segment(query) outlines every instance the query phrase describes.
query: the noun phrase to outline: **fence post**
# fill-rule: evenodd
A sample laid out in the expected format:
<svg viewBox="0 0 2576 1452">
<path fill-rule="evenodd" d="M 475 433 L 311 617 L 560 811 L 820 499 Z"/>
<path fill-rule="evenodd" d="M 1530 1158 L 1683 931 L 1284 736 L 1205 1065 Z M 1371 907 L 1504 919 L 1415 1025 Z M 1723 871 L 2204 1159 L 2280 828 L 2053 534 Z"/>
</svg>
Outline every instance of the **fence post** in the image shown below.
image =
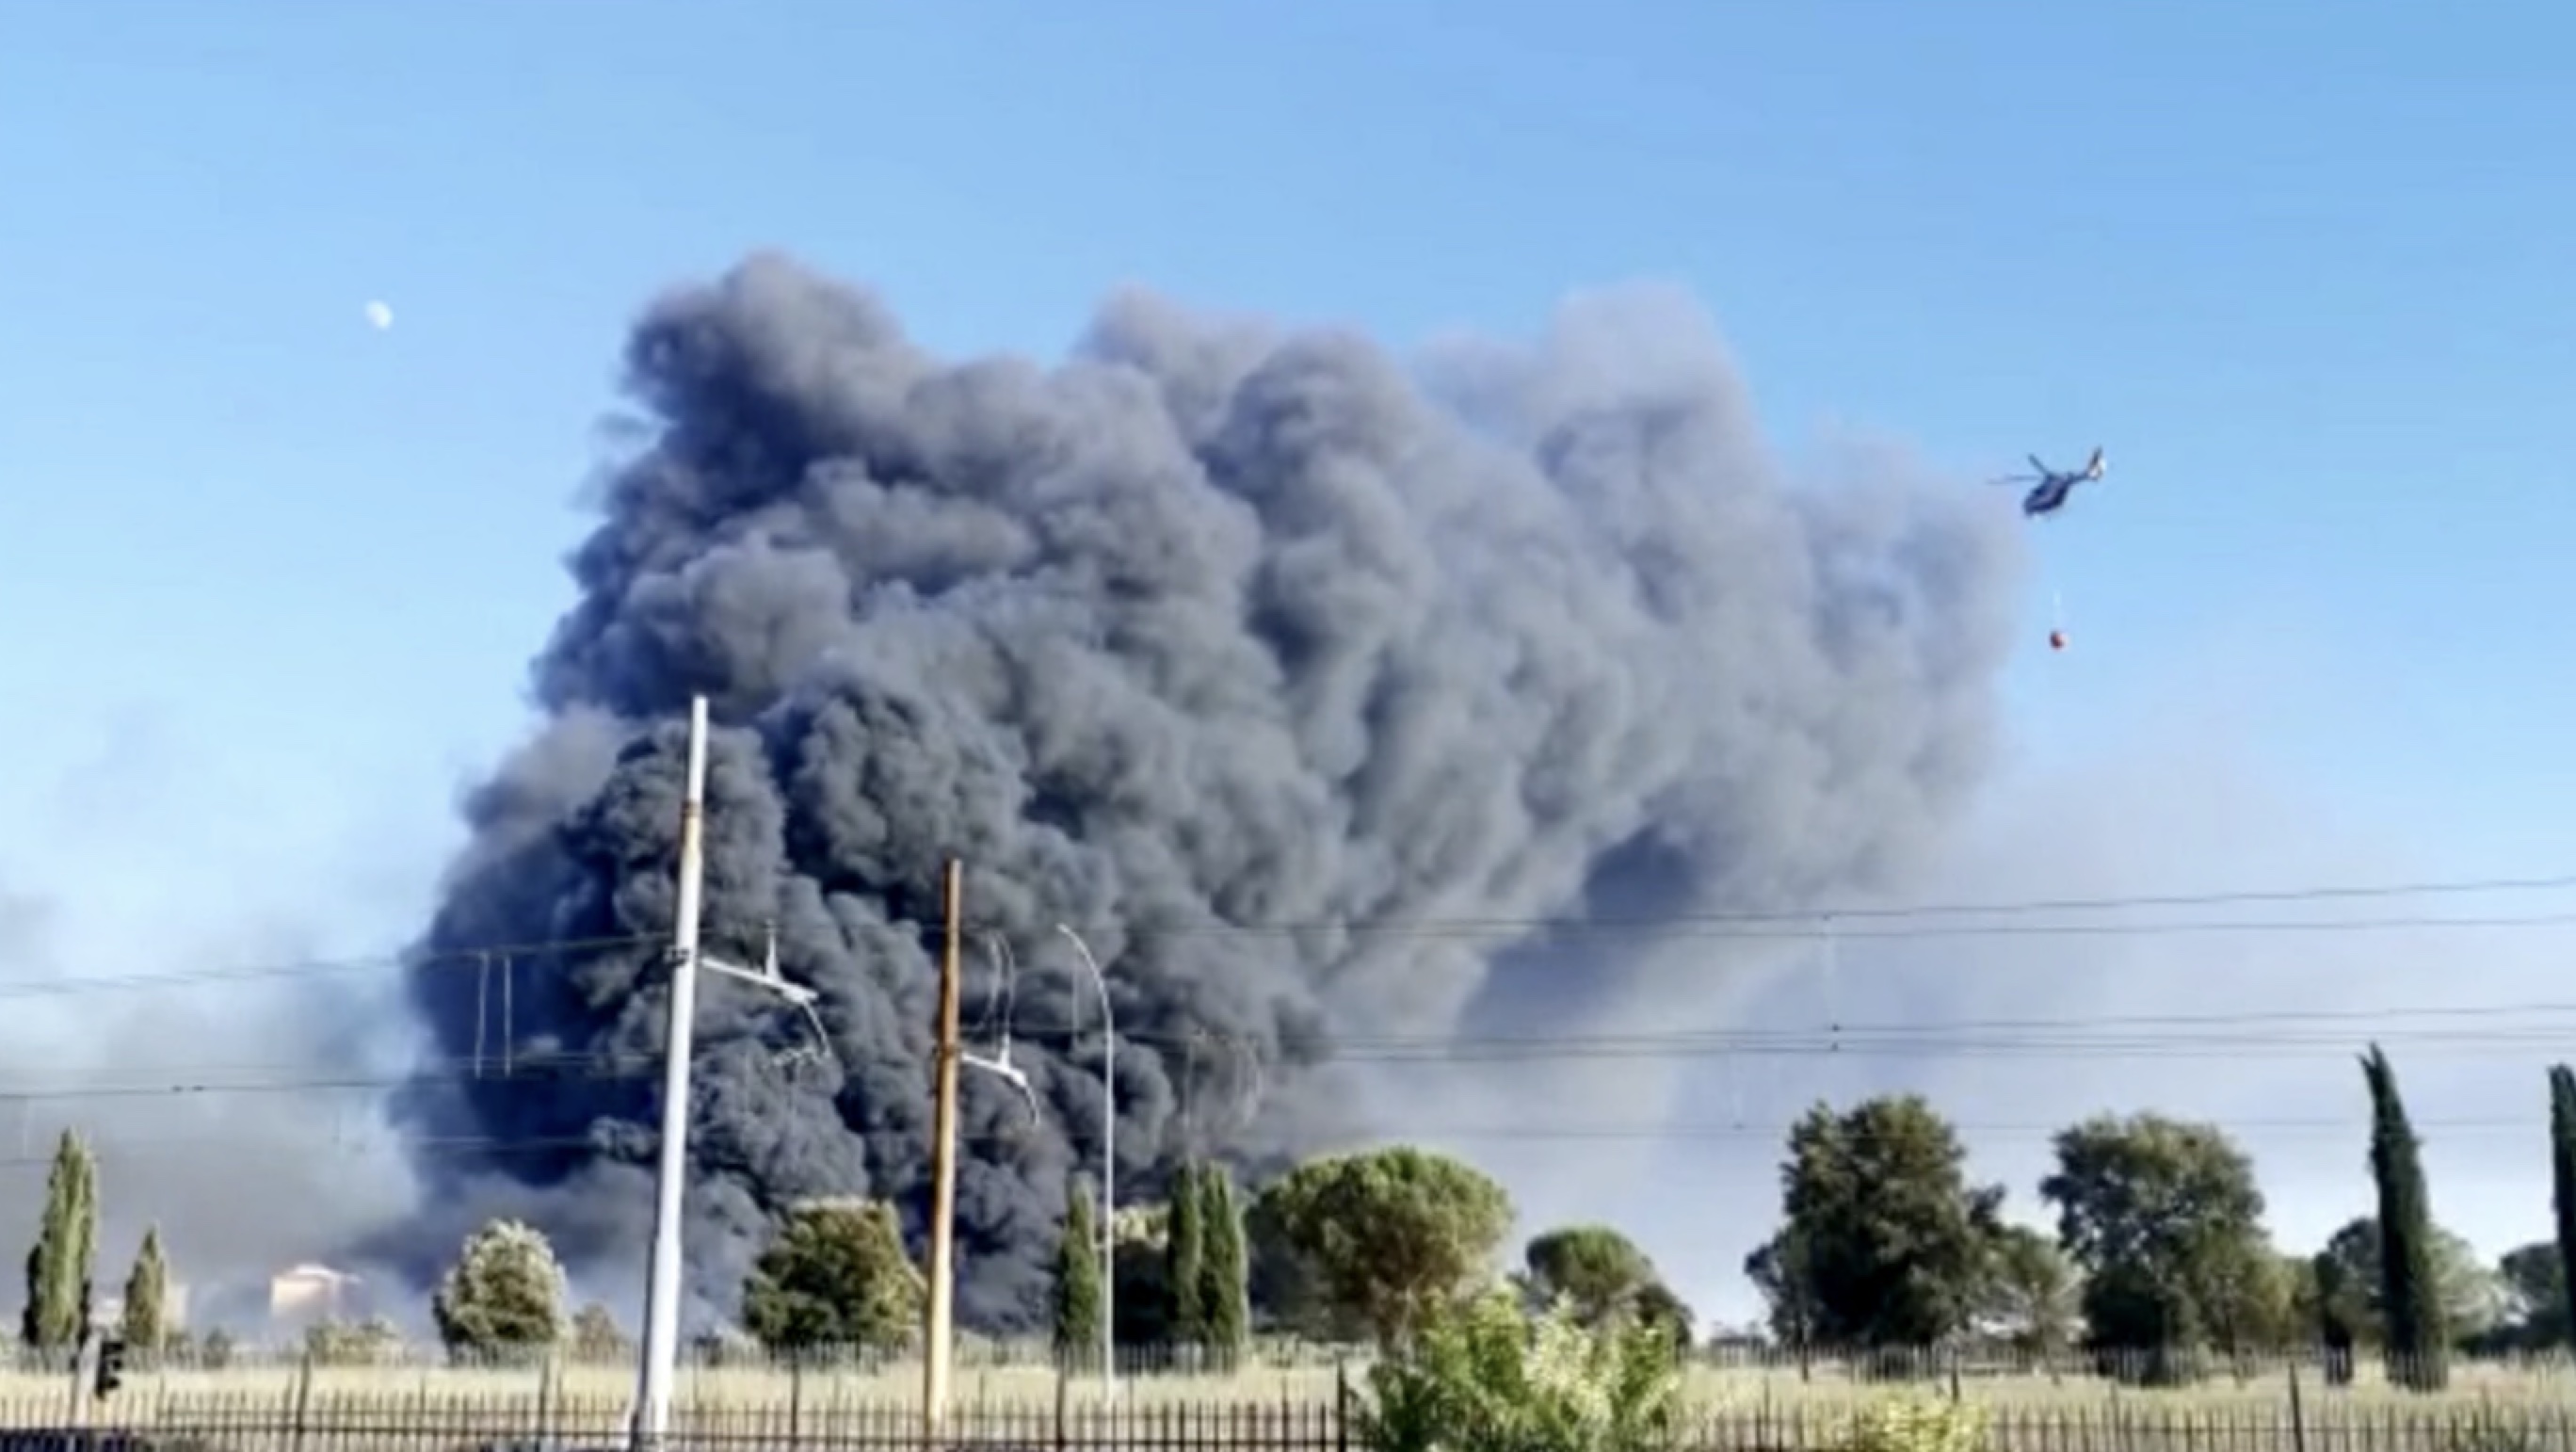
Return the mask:
<svg viewBox="0 0 2576 1452">
<path fill-rule="evenodd" d="M 2299 1358 L 2293 1356 L 2289 1363 L 2289 1403 L 2293 1452 L 2306 1452 L 2302 1389 L 2299 1374 Z"/>
<path fill-rule="evenodd" d="M 1069 1389 L 1072 1375 L 1068 1369 L 1070 1358 L 1059 1357 L 1055 1384 L 1053 1442 L 1056 1452 L 1064 1452 L 1068 1437 Z"/>
<path fill-rule="evenodd" d="M 791 1446 L 801 1445 L 803 1393 L 805 1385 L 805 1374 L 808 1358 L 803 1348 L 790 1349 L 788 1360 L 790 1379 L 787 1435 Z"/>
<path fill-rule="evenodd" d="M 539 1380 L 537 1410 L 537 1425 L 533 1430 L 541 1445 L 551 1446 L 553 1441 L 559 1378 L 557 1354 L 553 1348 L 546 1348 L 538 1364 Z"/>
<path fill-rule="evenodd" d="M 1348 1386 L 1346 1361 L 1337 1355 L 1335 1362 L 1334 1441 L 1336 1452 L 1350 1452 L 1349 1411 L 1350 1391 Z"/>
<path fill-rule="evenodd" d="M 290 1435 L 290 1452 L 301 1452 L 305 1441 L 316 1359 L 309 1343 L 300 1357 L 298 1375 L 294 1386 Z"/>
</svg>

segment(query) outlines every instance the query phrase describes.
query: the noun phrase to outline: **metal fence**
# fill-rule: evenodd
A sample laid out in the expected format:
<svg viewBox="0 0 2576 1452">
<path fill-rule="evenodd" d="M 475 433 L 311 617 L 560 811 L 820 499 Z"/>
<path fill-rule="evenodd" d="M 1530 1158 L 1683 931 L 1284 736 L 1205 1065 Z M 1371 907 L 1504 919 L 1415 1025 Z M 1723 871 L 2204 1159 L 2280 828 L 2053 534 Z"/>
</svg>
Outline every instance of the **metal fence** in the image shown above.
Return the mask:
<svg viewBox="0 0 2576 1452">
<path fill-rule="evenodd" d="M 2162 1358 L 2154 1364 L 2188 1373 L 2187 1386 L 2141 1384 L 2138 1366 L 1876 1353 L 1863 1360 L 1699 1356 L 1685 1371 L 1673 1452 L 1842 1452 L 1855 1411 L 1893 1396 L 1942 1397 L 1977 1408 L 1986 1428 L 1982 1452 L 2576 1452 L 2576 1369 L 2563 1357 L 2454 1363 L 2447 1392 L 2407 1394 L 2378 1365 L 2353 1365 L 2354 1382 L 2339 1386 L 2313 1357 Z M 561 1353 L 488 1362 L 387 1350 L 356 1365 L 320 1357 L 237 1357 L 219 1368 L 162 1357 L 133 1368 L 113 1395 L 94 1402 L 66 1364 L 0 1371 L 0 1452 L 582 1452 L 624 1443 L 633 1364 Z M 1111 1400 L 1098 1379 L 1004 1357 L 962 1358 L 945 1443 L 981 1452 L 1369 1452 L 1360 1406 L 1368 1367 L 1282 1353 L 1250 1357 L 1215 1375 L 1193 1365 L 1121 1380 Z M 919 1450 L 919 1368 L 873 1358 L 806 1354 L 788 1359 L 709 1357 L 684 1370 L 673 1414 L 678 1448 L 712 1452 L 761 1449 Z"/>
<path fill-rule="evenodd" d="M 218 1395 L 111 1405 L 78 1434 L 59 1429 L 62 1407 L 0 1406 L 11 1430 L 0 1433 L 0 1452 L 505 1452 L 572 1452 L 621 1444 L 626 1406 L 621 1398 L 569 1398 L 547 1405 L 462 1398 L 328 1399 L 286 1408 L 269 1399 Z M 2576 1408 L 2447 1401 L 2420 1405 L 2363 1402 L 2208 1408 L 2175 1405 L 1991 1408 L 1985 1414 L 1988 1452 L 2576 1452 Z M 1366 1452 L 1365 1432 L 1345 1403 L 1324 1399 L 1281 1404 L 1205 1401 L 1117 1406 L 962 1405 L 948 1418 L 946 1445 L 988 1452 Z M 818 1452 L 893 1452 L 922 1446 L 916 1403 L 817 1404 L 689 1408 L 675 1413 L 674 1444 L 707 1452 L 808 1449 Z M 1689 1412 L 1675 1431 L 1674 1452 L 1832 1452 L 1848 1435 L 1850 1408 L 1779 1406 Z"/>
</svg>

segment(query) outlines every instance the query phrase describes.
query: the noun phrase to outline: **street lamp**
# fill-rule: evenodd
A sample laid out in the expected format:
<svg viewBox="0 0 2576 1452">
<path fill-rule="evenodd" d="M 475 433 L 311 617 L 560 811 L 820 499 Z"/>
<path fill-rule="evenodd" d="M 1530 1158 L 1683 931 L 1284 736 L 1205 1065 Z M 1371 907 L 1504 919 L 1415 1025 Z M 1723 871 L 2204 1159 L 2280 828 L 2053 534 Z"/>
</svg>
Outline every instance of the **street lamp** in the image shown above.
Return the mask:
<svg viewBox="0 0 2576 1452">
<path fill-rule="evenodd" d="M 988 1058 L 961 1049 L 959 1057 L 963 1064 L 991 1072 L 1003 1078 L 1021 1093 L 1027 1102 L 1033 1123 L 1038 1120 L 1040 1112 L 1032 1084 L 1025 1072 L 1009 1061 L 1006 1048 L 1000 1058 Z"/>
<path fill-rule="evenodd" d="M 787 981 L 778 971 L 774 932 L 763 970 L 732 965 L 701 951 L 704 866 L 704 821 L 710 727 L 708 700 L 700 695 L 691 701 L 680 840 L 674 939 L 668 955 L 673 972 L 665 1034 L 664 1079 L 654 1218 L 632 1440 L 644 1452 L 661 1446 L 667 1436 L 673 1387 L 676 1380 L 678 1311 L 682 1269 L 682 1223 L 697 980 L 701 971 L 732 978 L 768 992 L 801 1012 L 814 1031 L 820 1057 L 833 1053 L 816 1007 L 818 995 L 810 988 Z"/>
<path fill-rule="evenodd" d="M 1114 1225 L 1115 1127 L 1117 1112 L 1115 1100 L 1115 1032 L 1113 1010 L 1104 974 L 1088 945 L 1071 927 L 1060 923 L 1055 927 L 1072 945 L 1094 982 L 1103 1015 L 1104 1058 L 1102 1075 L 1104 1088 L 1101 1241 L 1102 1324 L 1100 1331 L 1104 1396 L 1113 1402 L 1116 1394 L 1115 1349 L 1115 1229 Z"/>
</svg>

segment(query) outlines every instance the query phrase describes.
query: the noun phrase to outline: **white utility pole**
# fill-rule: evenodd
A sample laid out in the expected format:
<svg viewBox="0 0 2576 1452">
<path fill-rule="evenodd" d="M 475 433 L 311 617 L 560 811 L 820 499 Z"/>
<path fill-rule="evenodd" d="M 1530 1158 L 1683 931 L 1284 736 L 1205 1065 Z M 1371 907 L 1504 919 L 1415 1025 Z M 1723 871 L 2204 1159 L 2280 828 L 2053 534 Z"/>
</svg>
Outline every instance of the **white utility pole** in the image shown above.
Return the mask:
<svg viewBox="0 0 2576 1452">
<path fill-rule="evenodd" d="M 1104 1398 L 1113 1402 L 1117 1391 L 1115 1360 L 1115 1126 L 1118 1112 L 1115 1097 L 1115 1034 L 1114 1017 L 1105 977 L 1087 943 L 1069 926 L 1059 923 L 1056 930 L 1071 942 L 1096 986 L 1103 1017 L 1104 1053 L 1103 1164 L 1100 1235 L 1102 1325 L 1100 1331 Z"/>
<path fill-rule="evenodd" d="M 770 972 L 751 971 L 704 956 L 699 947 L 704 875 L 704 802 L 707 772 L 708 702 L 701 696 L 692 698 L 679 852 L 676 918 L 670 957 L 672 969 L 656 1194 L 655 1231 L 651 1254 L 632 1441 L 640 1452 L 659 1447 L 667 1435 L 676 1372 L 682 1252 L 682 1213 L 687 1174 L 687 1144 L 697 971 L 702 968 L 764 987 L 805 1012 L 821 1035 L 815 992 L 777 976 L 773 946 Z"/>
</svg>

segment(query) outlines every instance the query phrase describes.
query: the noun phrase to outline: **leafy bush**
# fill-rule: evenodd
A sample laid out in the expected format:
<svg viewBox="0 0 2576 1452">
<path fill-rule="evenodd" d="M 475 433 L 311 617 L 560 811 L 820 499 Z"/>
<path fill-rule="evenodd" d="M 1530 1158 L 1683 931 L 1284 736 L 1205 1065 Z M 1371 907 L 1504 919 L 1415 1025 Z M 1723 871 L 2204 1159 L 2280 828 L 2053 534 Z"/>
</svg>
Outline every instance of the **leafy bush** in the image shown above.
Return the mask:
<svg viewBox="0 0 2576 1452">
<path fill-rule="evenodd" d="M 390 1364 L 399 1360 L 404 1349 L 400 1330 L 387 1318 L 375 1317 L 360 1321 L 326 1319 L 306 1327 L 303 1353 L 314 1365 L 344 1367 Z"/>
<path fill-rule="evenodd" d="M 1854 1414 L 1835 1443 L 1836 1452 L 1984 1452 L 1987 1428 L 1982 1410 L 1933 1397 L 1905 1396 L 1876 1401 Z"/>
<path fill-rule="evenodd" d="M 1508 1290 L 1496 1290 L 1429 1316 L 1408 1343 L 1369 1372 L 1373 1402 L 1357 1416 L 1368 1444 L 1378 1452 L 1650 1452 L 1668 1445 L 1680 1382 L 1672 1342 L 1659 1328 L 1623 1323 L 1587 1328 L 1564 1302 L 1532 1317 Z"/>
</svg>

